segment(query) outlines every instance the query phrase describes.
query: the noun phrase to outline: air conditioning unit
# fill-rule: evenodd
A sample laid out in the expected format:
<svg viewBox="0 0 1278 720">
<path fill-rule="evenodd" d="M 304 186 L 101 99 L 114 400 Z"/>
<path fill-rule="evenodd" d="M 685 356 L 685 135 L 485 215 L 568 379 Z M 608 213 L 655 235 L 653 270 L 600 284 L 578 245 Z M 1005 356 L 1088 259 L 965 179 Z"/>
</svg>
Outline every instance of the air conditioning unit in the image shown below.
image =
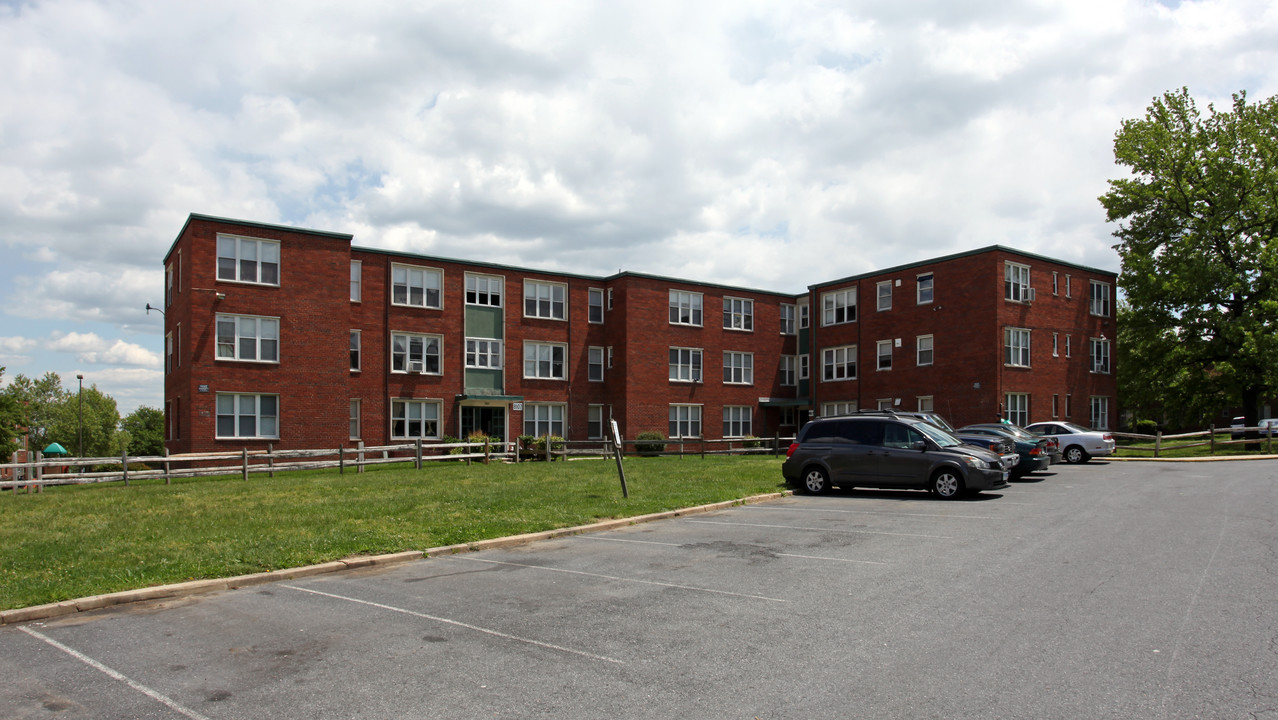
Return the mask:
<svg viewBox="0 0 1278 720">
<path fill-rule="evenodd" d="M 420 361 L 410 361 L 409 366 L 409 372 L 414 373 L 424 373 L 424 363 Z"/>
<path fill-rule="evenodd" d="M 1024 302 L 1028 303 L 1032 303 L 1036 298 L 1036 288 L 1026 288 L 1024 295 Z"/>
</svg>

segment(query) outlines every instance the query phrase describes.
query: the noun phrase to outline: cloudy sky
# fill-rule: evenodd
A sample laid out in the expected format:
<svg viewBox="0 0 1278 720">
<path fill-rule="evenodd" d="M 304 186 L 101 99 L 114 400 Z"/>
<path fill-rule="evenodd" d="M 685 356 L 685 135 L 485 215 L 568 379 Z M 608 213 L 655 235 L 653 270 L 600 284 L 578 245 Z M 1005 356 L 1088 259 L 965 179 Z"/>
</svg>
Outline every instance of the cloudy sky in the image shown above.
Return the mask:
<svg viewBox="0 0 1278 720">
<path fill-rule="evenodd" d="M 124 414 L 142 404 L 162 408 L 162 318 L 143 309 L 162 300 L 162 258 L 190 212 L 354 234 L 357 245 L 600 275 L 629 270 L 795 293 L 814 282 L 996 243 L 1117 271 L 1111 230 L 1096 199 L 1121 171 L 1112 164 L 1112 139 L 1122 119 L 1142 116 L 1152 97 L 1186 85 L 1204 108 L 1244 88 L 1256 101 L 1278 93 L 1278 13 L 1272 0 L 921 0 L 917 2 L 682 0 L 383 2 L 0 0 L 0 362 L 6 378 L 55 371 L 72 390 L 77 372 L 115 398 Z"/>
</svg>

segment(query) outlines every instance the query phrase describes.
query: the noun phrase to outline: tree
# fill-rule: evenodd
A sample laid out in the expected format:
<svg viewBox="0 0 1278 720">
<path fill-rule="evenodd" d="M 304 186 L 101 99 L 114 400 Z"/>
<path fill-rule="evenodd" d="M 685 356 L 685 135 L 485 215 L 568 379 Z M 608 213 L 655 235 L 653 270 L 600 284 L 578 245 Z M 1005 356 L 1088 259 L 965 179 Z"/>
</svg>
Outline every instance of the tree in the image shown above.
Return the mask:
<svg viewBox="0 0 1278 720">
<path fill-rule="evenodd" d="M 158 456 L 164 453 L 164 434 L 165 420 L 163 411 L 147 406 L 141 406 L 124 418 L 121 423 L 122 435 L 126 436 L 128 453 L 134 456 Z"/>
<path fill-rule="evenodd" d="M 1119 283 L 1127 298 L 1121 326 L 1127 348 L 1122 348 L 1120 384 L 1129 399 L 1147 407 L 1156 398 L 1170 415 L 1189 421 L 1196 416 L 1205 419 L 1236 405 L 1242 405 L 1249 426 L 1256 426 L 1260 401 L 1273 395 L 1278 382 L 1278 250 L 1271 241 L 1278 235 L 1278 98 L 1248 104 L 1245 92 L 1235 94 L 1230 111 L 1218 111 L 1210 104 L 1206 116 L 1201 115 L 1187 88 L 1155 98 L 1143 119 L 1125 119 L 1113 142 L 1116 164 L 1131 168 L 1131 177 L 1109 181 L 1109 191 L 1099 198 L 1111 222 L 1120 223 L 1114 234 L 1122 266 Z"/>
<path fill-rule="evenodd" d="M 23 421 L 29 432 L 29 447 L 33 450 L 42 450 L 54 441 L 60 443 L 73 455 L 80 453 L 79 438 L 83 427 L 83 456 L 88 457 L 113 457 L 119 452 L 116 443 L 120 420 L 115 400 L 97 389 L 96 385 L 83 388 L 82 399 L 79 389 L 75 392 L 63 389 L 60 378 L 56 373 L 49 372 L 36 381 L 20 374 L 5 388 L 3 394 L 15 400 L 22 411 Z M 81 398 L 83 402 L 83 422 L 81 425 Z"/>
<path fill-rule="evenodd" d="M 16 398 L 6 392 L 0 392 L 0 462 L 6 462 L 20 446 L 18 439 L 24 431 L 24 416 L 21 408 Z M 0 382 L 2 382 L 6 367 L 0 366 Z"/>
</svg>

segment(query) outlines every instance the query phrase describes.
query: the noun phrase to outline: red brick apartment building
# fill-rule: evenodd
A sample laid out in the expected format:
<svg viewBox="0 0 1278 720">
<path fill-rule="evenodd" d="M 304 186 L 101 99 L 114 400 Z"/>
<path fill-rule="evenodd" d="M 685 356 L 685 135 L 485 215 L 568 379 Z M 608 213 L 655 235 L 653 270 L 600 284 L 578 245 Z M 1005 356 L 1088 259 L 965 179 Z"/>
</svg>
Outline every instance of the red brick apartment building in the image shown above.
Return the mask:
<svg viewBox="0 0 1278 720">
<path fill-rule="evenodd" d="M 354 247 L 350 235 L 191 214 L 166 256 L 165 408 L 169 451 L 194 452 L 271 444 L 279 448 L 327 448 L 461 437 L 476 429 L 510 441 L 520 434 L 602 439 L 608 419 L 616 419 L 625 438 L 653 430 L 675 439 L 791 435 L 811 416 L 867 408 L 933 409 L 957 423 L 994 420 L 1000 412 L 1020 424 L 1053 417 L 1108 428 L 1116 414 L 1112 354 L 1114 274 L 994 247 L 819 284 L 799 296 L 627 272 L 597 277 Z"/>
</svg>

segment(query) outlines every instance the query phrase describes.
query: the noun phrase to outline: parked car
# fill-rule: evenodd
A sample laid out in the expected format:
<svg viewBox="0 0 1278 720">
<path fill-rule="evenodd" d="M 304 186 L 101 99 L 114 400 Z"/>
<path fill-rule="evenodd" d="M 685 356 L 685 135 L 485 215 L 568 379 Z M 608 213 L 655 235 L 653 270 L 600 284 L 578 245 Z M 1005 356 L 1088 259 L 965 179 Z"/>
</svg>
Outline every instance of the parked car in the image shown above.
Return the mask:
<svg viewBox="0 0 1278 720">
<path fill-rule="evenodd" d="M 1094 431 L 1076 424 L 1067 422 L 1041 422 L 1029 424 L 1025 429 L 1031 432 L 1057 439 L 1062 449 L 1063 456 L 1066 462 L 1073 464 L 1088 462 L 1091 458 L 1111 455 L 1115 452 L 1116 443 L 1111 433 L 1104 431 Z"/>
<path fill-rule="evenodd" d="M 1029 441 L 1046 440 L 1048 453 L 1050 458 L 1050 464 L 1056 464 L 1062 461 L 1063 456 L 1058 442 L 1055 438 L 1032 432 L 1020 426 L 1007 422 L 1000 423 L 977 423 L 972 426 L 982 427 L 1000 428 L 1010 432 L 1019 437 Z"/>
<path fill-rule="evenodd" d="M 1020 456 L 1016 451 L 1014 442 L 1010 438 L 978 434 L 966 434 L 958 430 L 954 435 L 966 444 L 972 445 L 986 449 L 1000 456 L 1002 460 L 1003 468 L 1011 473 L 1012 469 L 1020 462 Z"/>
<path fill-rule="evenodd" d="M 958 432 L 979 436 L 991 436 L 1005 438 L 1013 442 L 1015 451 L 1018 456 L 1018 462 L 1011 472 L 1012 478 L 1019 478 L 1034 472 L 1047 469 L 1051 465 L 1050 444 L 1046 438 L 1035 436 L 1015 426 L 1000 424 L 976 424 L 961 428 Z"/>
<path fill-rule="evenodd" d="M 790 447 L 782 467 L 782 475 L 788 483 L 810 494 L 826 493 L 834 486 L 849 489 L 857 487 L 925 489 L 942 498 L 951 499 L 963 494 L 1007 487 L 1009 477 L 1000 457 L 986 450 L 965 444 L 944 430 L 916 418 L 874 413 L 818 419 L 806 424 Z"/>
<path fill-rule="evenodd" d="M 954 428 L 944 417 L 934 412 L 914 411 L 882 410 L 867 410 L 858 410 L 857 415 L 882 415 L 894 417 L 909 417 L 927 422 L 951 434 L 954 434 Z"/>
<path fill-rule="evenodd" d="M 1231 422 L 1231 439 L 1237 440 L 1245 438 L 1245 425 L 1246 427 L 1245 417 L 1239 416 L 1233 418 Z"/>
</svg>

